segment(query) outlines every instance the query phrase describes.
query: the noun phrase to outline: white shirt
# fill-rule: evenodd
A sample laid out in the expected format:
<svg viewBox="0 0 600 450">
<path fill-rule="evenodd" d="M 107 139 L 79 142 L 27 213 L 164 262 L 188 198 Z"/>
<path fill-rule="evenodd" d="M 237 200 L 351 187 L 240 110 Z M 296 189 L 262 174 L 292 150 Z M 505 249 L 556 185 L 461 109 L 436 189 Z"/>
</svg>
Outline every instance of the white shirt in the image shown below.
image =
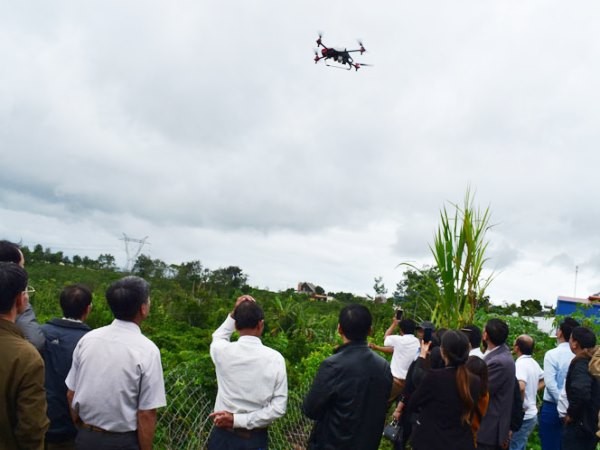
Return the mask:
<svg viewBox="0 0 600 450">
<path fill-rule="evenodd" d="M 262 344 L 260 338 L 253 336 L 242 336 L 235 342 L 230 342 L 231 336 L 235 330 L 235 320 L 229 316 L 213 334 L 210 353 L 216 369 L 218 388 L 214 411 L 227 411 L 234 414 L 234 428 L 254 429 L 266 427 L 276 419 L 283 416 L 286 411 L 288 390 L 285 360 L 280 353 Z"/>
<path fill-rule="evenodd" d="M 420 348 L 420 341 L 412 334 L 407 334 L 405 335 L 391 335 L 386 337 L 384 341 L 384 346 L 391 347 L 394 349 L 390 366 L 393 377 L 404 380 L 410 365 L 415 358 Z"/>
<path fill-rule="evenodd" d="M 545 386 L 543 400 L 557 404 L 560 392 L 564 385 L 569 365 L 574 356 L 571 350 L 568 342 L 562 342 L 557 347 L 546 352 L 543 365 Z"/>
<path fill-rule="evenodd" d="M 470 356 L 476 356 L 482 359 L 484 358 L 484 354 L 481 350 L 480 348 L 474 348 L 470 350 L 469 355 Z"/>
<path fill-rule="evenodd" d="M 557 406 L 557 411 L 560 418 L 562 419 L 567 416 L 567 411 L 569 406 L 569 402 L 567 396 L 566 390 L 566 386 L 563 386 L 560 392 L 558 401 Z"/>
<path fill-rule="evenodd" d="M 544 374 L 538 363 L 533 359 L 531 355 L 522 355 L 515 361 L 515 375 L 518 381 L 525 383 L 525 390 L 524 394 L 523 408 L 525 411 L 524 420 L 530 419 L 536 416 L 537 413 L 536 398 L 539 380 L 543 379 Z"/>
<path fill-rule="evenodd" d="M 166 401 L 160 352 L 156 345 L 142 334 L 138 325 L 132 322 L 115 319 L 110 325 L 93 330 L 82 337 L 74 350 L 72 365 L 65 382 L 68 388 L 74 392 L 73 407 L 85 423 L 115 432 L 137 431 L 137 411 L 154 409 L 166 405 Z"/>
</svg>

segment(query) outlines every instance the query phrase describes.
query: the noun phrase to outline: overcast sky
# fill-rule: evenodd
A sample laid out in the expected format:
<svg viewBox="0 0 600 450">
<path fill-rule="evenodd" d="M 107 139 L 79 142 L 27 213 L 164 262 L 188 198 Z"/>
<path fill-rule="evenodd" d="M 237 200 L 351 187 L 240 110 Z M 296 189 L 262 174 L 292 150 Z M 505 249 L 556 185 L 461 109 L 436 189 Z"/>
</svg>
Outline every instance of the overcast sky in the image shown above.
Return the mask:
<svg viewBox="0 0 600 450">
<path fill-rule="evenodd" d="M 126 261 L 122 233 L 137 238 L 150 237 L 142 252 L 171 264 L 198 259 L 211 269 L 236 264 L 248 274 L 251 285 L 279 291 L 308 280 L 329 290 L 373 294 L 373 278 L 381 275 L 391 294 L 403 273 L 397 264 L 408 261 L 419 266 L 433 262 L 429 247 L 439 222 L 439 209 L 462 200 L 468 185 L 476 192 L 476 203 L 492 212 L 488 268 L 498 273 L 488 292 L 495 303 L 534 298 L 551 305 L 558 295 L 586 296 L 600 290 L 600 83 L 600 4 L 596 1 L 427 1 L 182 1 L 0 2 L 0 237 L 83 255 L 113 254 L 122 266 Z M 336 70 L 311 61 L 319 29 L 327 46 L 352 48 L 360 37 L 368 52 L 355 60 L 374 65 L 355 71 Z"/>
</svg>

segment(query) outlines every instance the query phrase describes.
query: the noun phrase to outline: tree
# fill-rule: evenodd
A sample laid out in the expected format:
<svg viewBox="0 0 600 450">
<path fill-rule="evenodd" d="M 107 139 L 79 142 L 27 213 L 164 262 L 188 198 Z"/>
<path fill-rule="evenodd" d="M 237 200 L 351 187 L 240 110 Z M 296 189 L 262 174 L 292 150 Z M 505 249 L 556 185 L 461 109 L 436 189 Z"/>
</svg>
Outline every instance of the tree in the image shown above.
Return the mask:
<svg viewBox="0 0 600 450">
<path fill-rule="evenodd" d="M 415 320 L 420 321 L 429 319 L 435 306 L 432 300 L 436 298 L 436 291 L 440 289 L 439 282 L 440 278 L 439 273 L 436 267 L 428 267 L 426 266 L 420 269 L 409 267 L 404 271 L 402 280 L 396 284 L 396 289 L 393 293 L 394 303 L 400 306 L 411 315 Z"/>
<path fill-rule="evenodd" d="M 227 266 L 229 267 L 216 269 L 208 276 L 208 284 L 211 289 L 222 295 L 229 296 L 236 290 L 242 290 L 247 284 L 247 275 L 243 273 L 242 269 L 236 266 Z"/>
<path fill-rule="evenodd" d="M 381 296 L 385 296 L 386 295 L 388 291 L 383 282 L 383 280 L 381 276 L 377 277 L 375 277 L 374 280 L 375 283 L 373 287 L 377 295 Z"/>
<path fill-rule="evenodd" d="M 141 254 L 136 260 L 132 268 L 132 273 L 143 278 L 163 278 L 167 269 L 167 265 L 162 261 L 158 259 L 153 259 L 147 255 Z"/>
<path fill-rule="evenodd" d="M 97 259 L 98 267 L 101 269 L 111 270 L 115 270 L 116 269 L 116 265 L 115 258 L 113 255 L 109 254 L 100 254 Z"/>
</svg>

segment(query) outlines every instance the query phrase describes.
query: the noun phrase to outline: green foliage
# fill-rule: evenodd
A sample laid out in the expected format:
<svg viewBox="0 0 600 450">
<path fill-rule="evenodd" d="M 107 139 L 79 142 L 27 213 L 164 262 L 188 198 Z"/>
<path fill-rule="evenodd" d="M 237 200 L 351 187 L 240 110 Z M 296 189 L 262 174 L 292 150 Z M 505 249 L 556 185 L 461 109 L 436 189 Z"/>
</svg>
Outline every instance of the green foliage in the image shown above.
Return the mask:
<svg viewBox="0 0 600 450">
<path fill-rule="evenodd" d="M 450 214 L 444 206 L 440 215 L 441 223 L 435 235 L 433 245 L 431 249 L 439 272 L 441 289 L 435 290 L 436 296 L 431 318 L 438 325 L 450 328 L 456 328 L 472 322 L 476 310 L 479 304 L 484 297 L 486 289 L 492 280 L 492 276 L 483 277 L 483 266 L 487 260 L 485 254 L 488 244 L 485 238 L 485 233 L 490 229 L 489 220 L 490 216 L 489 207 L 483 211 L 473 206 L 473 199 L 469 190 L 467 190 L 462 208 L 456 205 L 454 215 Z"/>
<path fill-rule="evenodd" d="M 332 302 L 316 301 L 291 289 L 277 293 L 247 287 L 247 278 L 240 268 L 222 269 L 212 272 L 196 261 L 168 267 L 163 271 L 155 271 L 151 283 L 152 308 L 148 320 L 142 323 L 142 331 L 160 347 L 166 379 L 178 379 L 170 376 L 186 372 L 193 383 L 171 386 L 172 392 L 182 394 L 173 400 L 175 412 L 185 406 L 186 391 L 199 390 L 213 400 L 217 390 L 214 366 L 209 354 L 211 335 L 227 316 L 240 292 L 244 290 L 257 299 L 265 311 L 265 324 L 263 343 L 281 352 L 286 360 L 290 393 L 294 405 L 301 404 L 302 395 L 310 385 L 322 361 L 328 357 L 341 342 L 336 329 L 339 311 L 346 303 L 355 302 L 365 304 L 373 315 L 373 334 L 370 340 L 380 344 L 393 316 L 393 305 L 367 302 L 348 293 L 332 294 L 337 300 Z M 86 266 L 81 262 L 53 264 L 45 260 L 28 259 L 27 266 L 31 284 L 37 289 L 31 299 L 40 323 L 61 315 L 58 299 L 63 286 L 79 282 L 88 285 L 93 291 L 93 311 L 87 322 L 94 328 L 110 323 L 113 318 L 105 300 L 104 294 L 108 285 L 124 275 L 110 267 L 110 258 L 104 258 L 107 263 L 103 269 Z M 417 319 L 428 318 L 429 297 L 436 298 L 433 286 L 439 291 L 440 278 L 436 268 L 411 269 L 407 269 L 394 297 L 406 310 L 405 316 Z M 489 314 L 480 307 L 471 320 L 482 328 L 490 317 L 500 317 L 508 322 L 510 330 L 509 345 L 520 333 L 530 334 L 536 341 L 534 357 L 541 364 L 545 352 L 557 344 L 554 339 L 538 331 L 535 325 L 519 317 Z M 599 326 L 581 312 L 578 317 L 599 332 Z M 38 257 L 43 258 L 48 252 L 38 249 Z M 536 301 L 530 301 L 525 306 L 537 307 Z M 380 448 L 391 448 L 384 441 Z M 182 417 L 176 420 L 184 422 L 190 418 Z M 289 414 L 299 415 L 299 411 L 289 411 Z M 159 428 L 157 437 L 166 431 Z M 191 433 L 189 439 L 199 439 Z M 293 420 L 290 416 L 281 420 Z"/>
<path fill-rule="evenodd" d="M 436 267 L 424 267 L 420 269 L 415 269 L 410 266 L 403 272 L 403 279 L 397 283 L 393 296 L 395 304 L 402 307 L 406 313 L 411 314 L 412 318 L 418 322 L 425 320 L 429 320 L 435 305 L 432 300 L 436 298 L 436 293 L 440 288 L 440 278 L 439 273 Z"/>
</svg>

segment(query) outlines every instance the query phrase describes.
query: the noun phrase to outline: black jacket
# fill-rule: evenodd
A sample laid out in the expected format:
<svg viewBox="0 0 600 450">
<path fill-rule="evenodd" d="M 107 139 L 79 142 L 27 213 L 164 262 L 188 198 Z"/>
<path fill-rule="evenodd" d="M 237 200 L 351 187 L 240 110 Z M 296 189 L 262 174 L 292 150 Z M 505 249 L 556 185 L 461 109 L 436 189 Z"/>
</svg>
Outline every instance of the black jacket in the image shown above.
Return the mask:
<svg viewBox="0 0 600 450">
<path fill-rule="evenodd" d="M 598 414 L 600 403 L 600 388 L 598 380 L 590 374 L 588 369 L 589 357 L 585 356 L 580 356 L 574 358 L 571 362 L 566 376 L 565 387 L 569 404 L 567 411 L 567 415 L 573 420 L 573 425 L 580 427 L 585 433 L 593 433 L 597 430 Z"/>
<path fill-rule="evenodd" d="M 77 432 L 70 415 L 66 396 L 67 390 L 65 379 L 71 367 L 73 352 L 78 342 L 91 328 L 86 324 L 64 319 L 56 318 L 41 327 L 46 339 L 46 343 L 42 353 L 45 364 L 45 383 L 48 406 L 48 416 L 51 422 L 45 439 L 49 442 L 58 442 L 75 437 Z"/>
<path fill-rule="evenodd" d="M 408 403 L 405 414 L 410 414 L 418 410 L 418 421 L 413 427 L 411 439 L 413 449 L 438 450 L 474 450 L 473 434 L 469 423 L 463 423 L 461 419 L 462 405 L 456 381 L 457 368 L 452 367 L 441 369 L 429 370 Z M 469 374 L 470 394 L 473 399 L 479 398 L 480 384 L 479 378 Z"/>
<path fill-rule="evenodd" d="M 392 387 L 392 376 L 388 362 L 368 348 L 366 342 L 351 342 L 338 348 L 334 355 L 328 358 L 321 364 L 312 386 L 304 400 L 303 409 L 305 415 L 316 421 L 313 431 L 309 440 L 309 450 L 377 450 L 381 439 L 387 408 L 387 401 Z"/>
</svg>

